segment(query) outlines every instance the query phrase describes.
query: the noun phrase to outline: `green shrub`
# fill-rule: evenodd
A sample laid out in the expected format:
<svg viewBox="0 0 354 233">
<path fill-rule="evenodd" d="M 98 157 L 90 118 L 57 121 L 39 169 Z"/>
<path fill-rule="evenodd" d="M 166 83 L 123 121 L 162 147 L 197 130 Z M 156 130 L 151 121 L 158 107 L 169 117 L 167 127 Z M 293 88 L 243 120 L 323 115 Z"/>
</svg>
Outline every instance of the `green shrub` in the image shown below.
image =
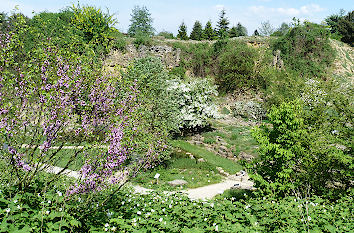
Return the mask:
<svg viewBox="0 0 354 233">
<path fill-rule="evenodd" d="M 81 31 L 84 35 L 84 39 L 86 43 L 90 43 L 94 45 L 101 45 L 106 49 L 112 39 L 112 33 L 117 29 L 113 28 L 113 27 L 116 22 L 112 15 L 109 14 L 109 12 L 105 13 L 102 10 L 92 6 L 85 6 L 81 7 L 80 5 L 75 6 L 75 5 L 70 8 L 74 13 L 72 20 L 72 24 L 76 26 L 77 29 Z"/>
<path fill-rule="evenodd" d="M 334 52 L 330 45 L 329 38 L 329 32 L 325 26 L 320 25 L 308 22 L 306 22 L 302 25 L 297 25 L 283 36 L 276 40 L 274 42 L 272 46 L 273 50 L 280 50 L 282 59 L 284 59 L 286 69 L 291 69 L 303 77 L 318 77 L 322 78 L 326 77 L 326 72 L 334 58 L 333 54 Z"/>
<path fill-rule="evenodd" d="M 67 9 L 57 13 L 42 12 L 33 16 L 29 23 L 31 29 L 31 33 L 28 33 L 26 41 L 27 43 L 26 48 L 27 52 L 33 48 L 37 47 L 41 40 L 45 40 L 50 37 L 52 43 L 59 47 L 64 49 L 68 49 L 73 52 L 83 52 L 85 43 L 84 38 L 83 32 L 78 29 L 73 25 L 71 23 L 75 13 L 68 9 Z"/>
<path fill-rule="evenodd" d="M 160 59 L 155 57 L 145 57 L 134 61 L 125 74 L 123 74 L 124 79 L 136 84 L 140 92 L 140 97 L 143 101 L 145 106 L 144 116 L 142 120 L 149 122 L 151 129 L 172 132 L 178 131 L 178 126 L 179 122 L 177 116 L 178 110 L 176 105 L 172 98 L 172 96 L 168 94 L 167 89 L 168 85 L 167 82 L 170 78 Z"/>
<path fill-rule="evenodd" d="M 342 107 L 333 107 L 326 108 L 325 106 L 337 105 L 338 103 L 324 100 L 323 103 L 319 103 L 310 108 L 297 102 L 284 103 L 277 107 L 273 106 L 268 115 L 271 126 L 265 125 L 255 128 L 253 134 L 260 145 L 259 158 L 253 162 L 254 167 L 250 166 L 256 173 L 255 179 L 258 186 L 263 188 L 264 191 L 270 191 L 281 195 L 293 193 L 299 193 L 302 195 L 309 195 L 309 193 L 322 194 L 344 191 L 350 188 L 350 182 L 353 172 L 353 157 L 351 156 L 352 146 L 347 143 L 343 144 L 341 137 L 353 137 L 350 115 L 352 111 L 343 111 Z M 336 115 L 345 113 L 345 117 Z M 334 128 L 330 125 L 334 124 Z M 349 123 L 350 125 L 344 126 Z"/>
<path fill-rule="evenodd" d="M 152 45 L 152 40 L 151 36 L 148 35 L 148 34 L 138 31 L 135 35 L 135 41 L 134 39 L 133 44 L 137 47 L 135 48 L 139 48 L 141 45 L 150 46 Z"/>
<path fill-rule="evenodd" d="M 239 43 L 229 43 L 225 48 L 218 58 L 218 66 L 219 70 L 218 74 L 216 78 L 216 82 L 219 86 L 220 89 L 226 92 L 233 91 L 237 89 L 255 87 L 258 85 L 259 81 L 256 76 L 254 71 L 255 69 L 255 62 L 257 58 L 257 54 L 255 49 L 249 47 L 244 43 L 237 42 Z"/>
</svg>

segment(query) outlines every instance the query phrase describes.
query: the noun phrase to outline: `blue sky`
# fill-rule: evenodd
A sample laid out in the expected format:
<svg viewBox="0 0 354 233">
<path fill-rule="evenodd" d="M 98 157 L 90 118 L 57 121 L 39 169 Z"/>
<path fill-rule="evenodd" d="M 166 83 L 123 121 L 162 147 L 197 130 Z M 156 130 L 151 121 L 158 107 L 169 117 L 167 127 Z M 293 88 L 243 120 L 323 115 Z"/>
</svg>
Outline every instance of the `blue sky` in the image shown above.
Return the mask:
<svg viewBox="0 0 354 233">
<path fill-rule="evenodd" d="M 154 20 L 154 27 L 157 32 L 164 30 L 170 31 L 176 34 L 178 27 L 183 20 L 186 23 L 189 33 L 196 19 L 201 21 L 203 25 L 209 20 L 216 24 L 220 10 L 224 7 L 231 26 L 235 25 L 239 22 L 247 28 L 250 35 L 254 30 L 260 26 L 262 22 L 269 20 L 274 27 L 278 27 L 283 22 L 291 22 L 293 17 L 314 22 L 321 23 L 326 16 L 336 13 L 342 8 L 346 11 L 350 11 L 354 8 L 353 0 L 295 0 L 286 0 L 282 1 L 278 0 L 148 0 L 80 0 L 80 5 L 93 5 L 104 9 L 108 8 L 110 13 L 114 13 L 119 23 L 115 26 L 121 31 L 126 32 L 129 26 L 131 11 L 134 5 L 146 6 L 149 10 Z M 47 11 L 56 12 L 65 7 L 78 2 L 74 0 L 0 0 L 0 11 L 10 12 L 17 5 L 20 11 L 28 16 L 32 16 L 32 11 L 36 12 Z"/>
</svg>

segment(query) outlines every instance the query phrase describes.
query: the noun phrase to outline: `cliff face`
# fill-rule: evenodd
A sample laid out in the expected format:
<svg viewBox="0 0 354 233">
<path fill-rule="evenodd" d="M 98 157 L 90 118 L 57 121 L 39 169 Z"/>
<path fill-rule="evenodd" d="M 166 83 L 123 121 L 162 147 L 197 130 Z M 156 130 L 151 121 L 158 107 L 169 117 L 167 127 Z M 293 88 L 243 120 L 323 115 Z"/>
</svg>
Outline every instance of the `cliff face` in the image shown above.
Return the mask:
<svg viewBox="0 0 354 233">
<path fill-rule="evenodd" d="M 111 52 L 105 61 L 105 65 L 108 67 L 113 67 L 119 65 L 123 67 L 127 67 L 134 59 L 141 58 L 147 56 L 153 56 L 160 57 L 162 61 L 166 68 L 171 69 L 175 67 L 179 66 L 181 50 L 178 48 L 173 48 L 167 45 L 154 45 L 148 47 L 144 45 L 141 46 L 137 49 L 134 45 L 130 44 L 131 45 L 127 45 L 125 53 L 117 50 Z"/>
</svg>

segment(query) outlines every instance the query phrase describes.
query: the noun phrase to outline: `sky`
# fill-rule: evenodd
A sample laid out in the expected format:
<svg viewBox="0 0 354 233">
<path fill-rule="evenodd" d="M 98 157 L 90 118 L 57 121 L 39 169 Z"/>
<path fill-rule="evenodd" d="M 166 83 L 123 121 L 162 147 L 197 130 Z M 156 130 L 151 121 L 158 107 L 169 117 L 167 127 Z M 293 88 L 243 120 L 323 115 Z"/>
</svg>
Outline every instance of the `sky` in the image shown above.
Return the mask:
<svg viewBox="0 0 354 233">
<path fill-rule="evenodd" d="M 273 27 L 278 28 L 282 22 L 290 23 L 294 17 L 303 20 L 320 23 L 328 16 L 337 13 L 343 8 L 346 12 L 354 10 L 354 0 L 257 0 L 80 0 L 80 5 L 92 5 L 105 10 L 108 9 L 110 13 L 115 15 L 118 24 L 114 26 L 124 33 L 129 28 L 132 8 L 135 6 L 146 6 L 150 13 L 153 19 L 153 25 L 157 33 L 164 30 L 172 32 L 176 35 L 179 26 L 183 21 L 187 26 L 189 34 L 195 21 L 199 20 L 204 26 L 208 20 L 211 20 L 214 27 L 216 25 L 221 9 L 225 9 L 226 15 L 230 22 L 230 26 L 234 26 L 239 22 L 247 28 L 249 34 L 253 34 L 254 30 L 260 27 L 262 22 L 269 21 Z M 0 12 L 5 12 L 10 13 L 17 6 L 19 11 L 30 17 L 35 13 L 44 11 L 57 12 L 64 8 L 78 3 L 78 1 L 72 0 L 0 0 Z"/>
</svg>

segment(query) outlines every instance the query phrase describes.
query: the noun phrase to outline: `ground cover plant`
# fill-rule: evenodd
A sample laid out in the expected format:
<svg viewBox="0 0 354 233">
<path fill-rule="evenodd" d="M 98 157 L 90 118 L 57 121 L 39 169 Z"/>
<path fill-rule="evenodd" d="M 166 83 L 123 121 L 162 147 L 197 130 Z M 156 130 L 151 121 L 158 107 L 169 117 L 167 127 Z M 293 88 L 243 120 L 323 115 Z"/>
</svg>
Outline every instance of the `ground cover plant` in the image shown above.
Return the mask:
<svg viewBox="0 0 354 233">
<path fill-rule="evenodd" d="M 242 167 L 237 163 L 226 158 L 221 157 L 212 152 L 207 150 L 207 149 L 194 145 L 193 145 L 188 142 L 181 140 L 176 140 L 171 142 L 172 145 L 185 151 L 186 152 L 192 153 L 196 158 L 202 158 L 206 160 L 209 163 L 215 166 L 223 168 L 225 171 L 230 173 L 231 174 L 236 174 L 236 172 L 240 171 Z"/>
<path fill-rule="evenodd" d="M 193 160 L 187 155 L 183 152 L 174 152 L 168 161 L 165 161 L 158 166 L 153 169 L 139 175 L 131 181 L 144 187 L 156 190 L 173 190 L 181 188 L 179 187 L 172 188 L 169 184 L 168 186 L 168 182 L 178 179 L 187 181 L 188 183 L 182 187 L 185 188 L 195 188 L 217 183 L 222 181 L 222 176 L 218 172 L 215 165 L 208 162 L 199 162 L 193 158 Z M 160 174 L 158 180 L 154 178 L 156 174 Z"/>
<path fill-rule="evenodd" d="M 172 69 L 164 67 L 161 59 L 156 57 L 139 57 L 127 66 L 110 73 L 102 60 L 112 48 L 125 51 L 127 43 L 149 46 L 154 43 L 151 16 L 146 7 L 134 7 L 132 23 L 134 39 L 124 36 L 113 27 L 115 21 L 112 15 L 95 7 L 75 5 L 57 13 L 41 12 L 30 18 L 16 12 L 9 16 L 0 13 L 0 171 L 0 232 L 353 232 L 353 98 L 351 66 L 353 62 L 348 47 L 340 53 L 334 53 L 330 37 L 339 39 L 338 32 L 342 34 L 342 40 L 350 43 L 351 12 L 327 20 L 331 28 L 307 22 L 281 26 L 276 37 L 266 38 L 260 36 L 230 40 L 227 36 L 238 36 L 237 31 L 246 31 L 241 24 L 231 30 L 224 9 L 221 13 L 216 34 L 209 21 L 202 32 L 201 24 L 197 23 L 191 38 L 212 40 L 219 36 L 218 41 L 170 42 L 165 43 L 181 50 L 180 65 Z M 192 200 L 181 192 L 181 188 L 171 188 L 166 182 L 178 179 L 189 181 L 182 189 L 195 188 L 220 182 L 227 173 L 233 175 L 245 169 L 255 185 L 250 190 L 232 189 L 209 200 Z M 332 77 L 334 56 L 346 56 L 342 65 L 347 73 Z M 188 40 L 187 29 L 184 23 L 180 27 L 178 38 Z M 148 19 L 147 29 L 136 28 L 140 17 Z M 156 190 L 144 194 L 134 191 L 137 185 Z M 252 155 L 250 161 L 235 161 L 242 154 Z M 270 34 L 269 22 L 263 25 L 262 34 Z M 74 170 L 75 178 L 64 175 L 66 169 Z M 227 155 L 223 155 L 211 145 L 227 150 Z M 257 95 L 257 102 L 250 101 L 252 95 Z M 124 185 L 131 180 L 133 188 Z M 223 98 L 218 97 L 218 91 L 222 92 Z"/>
</svg>

